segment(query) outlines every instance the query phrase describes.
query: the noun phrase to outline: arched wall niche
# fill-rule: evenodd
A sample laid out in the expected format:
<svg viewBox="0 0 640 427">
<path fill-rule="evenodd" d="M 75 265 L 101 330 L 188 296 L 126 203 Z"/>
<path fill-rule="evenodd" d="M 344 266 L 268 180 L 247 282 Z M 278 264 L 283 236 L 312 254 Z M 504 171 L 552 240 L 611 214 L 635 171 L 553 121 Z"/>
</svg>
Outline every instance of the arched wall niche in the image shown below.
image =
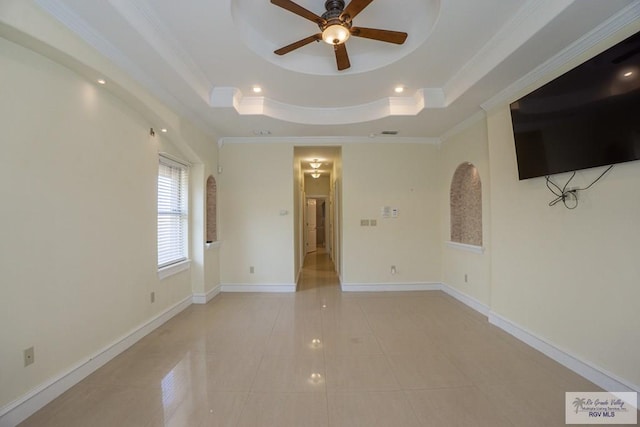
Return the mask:
<svg viewBox="0 0 640 427">
<path fill-rule="evenodd" d="M 453 176 L 450 189 L 451 241 L 453 242 L 477 246 L 482 246 L 482 192 L 480 176 L 476 167 L 467 161 L 458 166 Z"/>
</svg>

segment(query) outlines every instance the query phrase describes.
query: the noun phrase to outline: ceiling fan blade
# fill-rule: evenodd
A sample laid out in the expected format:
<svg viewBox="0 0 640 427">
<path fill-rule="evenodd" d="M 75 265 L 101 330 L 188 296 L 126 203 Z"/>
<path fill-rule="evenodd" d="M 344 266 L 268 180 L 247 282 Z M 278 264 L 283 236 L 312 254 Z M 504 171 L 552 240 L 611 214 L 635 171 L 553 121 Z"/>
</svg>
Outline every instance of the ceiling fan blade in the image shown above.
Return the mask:
<svg viewBox="0 0 640 427">
<path fill-rule="evenodd" d="M 271 3 L 287 10 L 304 18 L 316 23 L 316 24 L 320 25 L 325 24 L 326 20 L 310 11 L 297 4 L 292 1 L 288 0 L 271 0 Z"/>
<path fill-rule="evenodd" d="M 352 20 L 357 15 L 374 0 L 352 0 L 346 7 L 343 11 L 340 17 L 341 19 L 345 19 L 348 21 Z M 348 15 L 348 19 L 346 18 Z"/>
<path fill-rule="evenodd" d="M 292 51 L 308 44 L 314 41 L 318 41 L 322 39 L 322 33 L 317 34 L 313 35 L 304 39 L 297 41 L 289 45 L 283 47 L 273 52 L 278 55 L 283 55 Z"/>
<path fill-rule="evenodd" d="M 364 38 L 367 38 L 380 41 L 397 44 L 403 44 L 408 36 L 406 32 L 401 32 L 388 30 L 367 28 L 361 27 L 351 27 L 351 35 Z"/>
<path fill-rule="evenodd" d="M 350 68 L 350 63 L 348 55 L 345 44 L 334 45 L 334 48 L 338 70 L 341 71 Z"/>
</svg>

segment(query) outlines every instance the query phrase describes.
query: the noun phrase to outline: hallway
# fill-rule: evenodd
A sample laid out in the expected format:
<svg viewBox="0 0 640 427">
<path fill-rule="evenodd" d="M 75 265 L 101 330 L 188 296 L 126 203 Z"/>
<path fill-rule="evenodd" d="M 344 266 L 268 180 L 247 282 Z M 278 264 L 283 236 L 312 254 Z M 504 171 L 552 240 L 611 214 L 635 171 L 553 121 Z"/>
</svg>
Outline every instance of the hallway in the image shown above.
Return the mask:
<svg viewBox="0 0 640 427">
<path fill-rule="evenodd" d="M 339 279 L 336 273 L 334 265 L 329 255 L 324 248 L 318 248 L 317 250 L 306 255 L 299 282 L 297 288 L 298 292 L 311 290 L 316 288 L 339 286 Z"/>
</svg>

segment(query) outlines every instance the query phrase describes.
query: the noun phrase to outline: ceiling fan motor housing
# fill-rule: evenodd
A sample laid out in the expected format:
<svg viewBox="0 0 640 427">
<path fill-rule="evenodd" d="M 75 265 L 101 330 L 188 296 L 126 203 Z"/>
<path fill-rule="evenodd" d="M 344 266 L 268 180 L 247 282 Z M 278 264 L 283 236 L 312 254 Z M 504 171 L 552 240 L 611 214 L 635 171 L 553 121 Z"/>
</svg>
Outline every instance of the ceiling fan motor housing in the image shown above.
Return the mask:
<svg viewBox="0 0 640 427">
<path fill-rule="evenodd" d="M 325 27 L 332 24 L 347 24 L 339 18 L 343 11 L 346 3 L 342 0 L 327 0 L 325 3 L 326 12 L 321 17 L 328 22 L 324 25 Z"/>
<path fill-rule="evenodd" d="M 343 9 L 344 11 L 345 3 L 343 0 L 327 0 L 325 3 L 325 8 L 327 11 L 338 10 L 339 10 L 341 13 Z"/>
</svg>

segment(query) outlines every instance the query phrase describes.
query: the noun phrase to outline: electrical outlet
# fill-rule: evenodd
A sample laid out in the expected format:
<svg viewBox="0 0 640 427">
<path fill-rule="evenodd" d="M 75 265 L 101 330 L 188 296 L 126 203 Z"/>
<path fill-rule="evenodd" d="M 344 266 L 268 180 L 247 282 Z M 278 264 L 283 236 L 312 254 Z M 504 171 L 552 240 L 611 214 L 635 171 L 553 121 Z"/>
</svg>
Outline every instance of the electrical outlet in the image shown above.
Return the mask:
<svg viewBox="0 0 640 427">
<path fill-rule="evenodd" d="M 150 295 L 150 302 L 153 303 L 155 302 L 155 292 L 151 292 Z"/>
<path fill-rule="evenodd" d="M 390 270 L 392 275 L 395 275 L 397 272 L 396 266 L 394 265 L 392 265 Z"/>
<path fill-rule="evenodd" d="M 34 363 L 35 361 L 35 355 L 34 348 L 33 346 L 24 350 L 24 366 L 26 367 Z"/>
<path fill-rule="evenodd" d="M 254 266 L 250 266 L 249 269 L 250 274 L 254 274 L 255 271 Z"/>
</svg>

